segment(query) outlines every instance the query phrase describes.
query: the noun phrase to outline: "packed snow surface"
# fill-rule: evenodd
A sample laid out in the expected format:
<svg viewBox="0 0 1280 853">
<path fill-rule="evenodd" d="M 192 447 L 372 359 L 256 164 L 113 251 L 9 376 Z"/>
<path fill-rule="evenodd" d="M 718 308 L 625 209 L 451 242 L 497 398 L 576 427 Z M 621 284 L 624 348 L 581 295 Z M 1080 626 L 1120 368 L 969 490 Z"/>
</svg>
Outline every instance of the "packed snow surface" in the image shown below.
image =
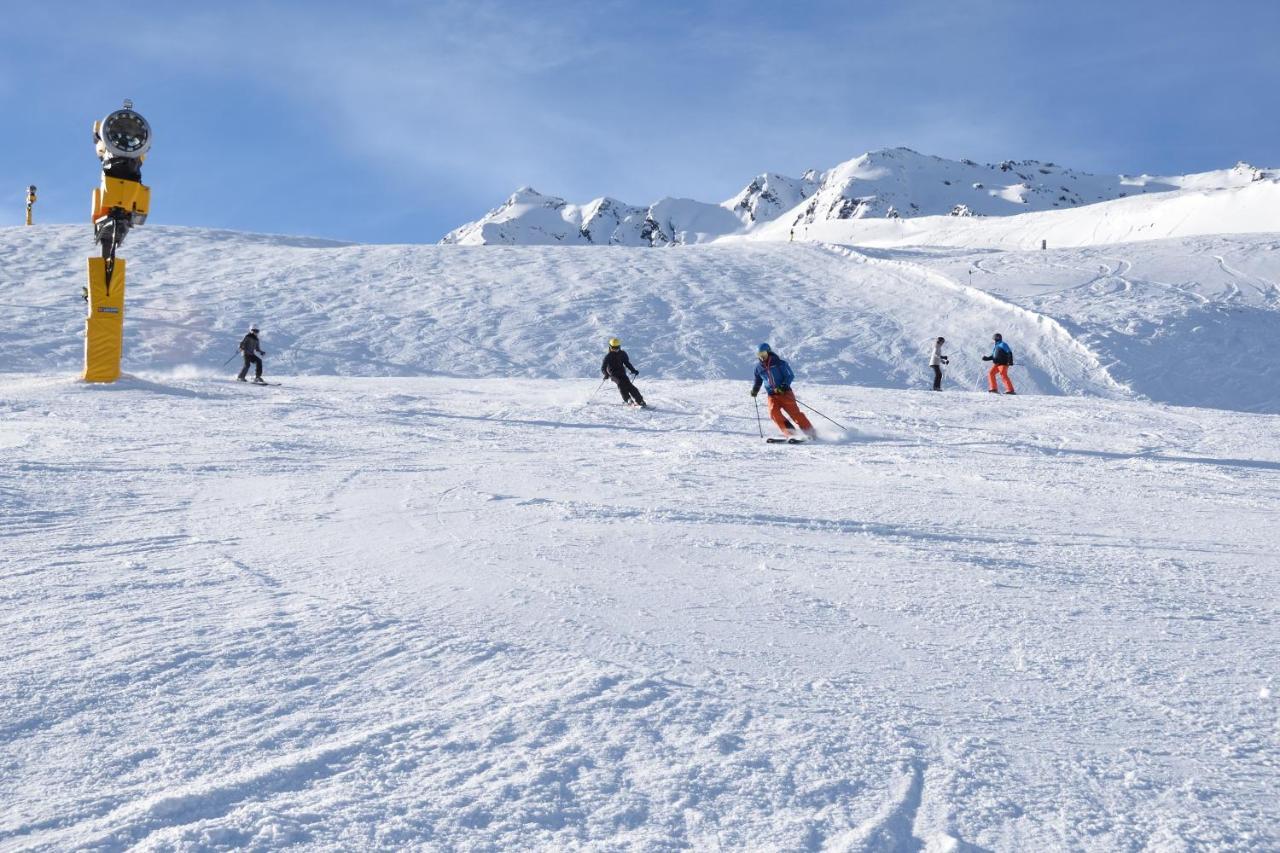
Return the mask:
<svg viewBox="0 0 1280 853">
<path fill-rule="evenodd" d="M 659 250 L 617 248 L 369 246 L 148 225 L 130 235 L 124 380 L 104 387 L 77 383 L 84 309 L 78 293 L 90 244 L 83 227 L 0 228 L 0 579 L 0 849 L 323 849 L 1272 850 L 1280 846 L 1276 601 L 1280 599 L 1280 390 L 1273 351 L 1280 332 L 1280 238 L 1273 234 L 1201 235 L 1033 251 L 964 245 L 852 247 L 843 242 L 740 242 Z M 821 442 L 768 446 L 748 386 L 754 346 L 765 339 L 791 360 Z M 652 410 L 627 409 L 597 374 L 605 339 L 622 337 Z M 995 330 L 1014 345 L 1019 396 L 985 394 L 982 360 Z M 271 388 L 234 383 L 235 345 L 250 322 L 261 323 Z M 927 391 L 929 343 L 943 334 L 952 355 L 943 394 Z"/>
<path fill-rule="evenodd" d="M 849 427 L 849 434 L 815 416 L 827 441 L 811 446 L 762 445 L 743 381 L 644 381 L 653 411 L 630 410 L 589 380 L 285 377 L 280 388 L 250 388 L 221 377 L 145 375 L 94 388 L 62 376 L 3 376 L 0 507 L 3 513 L 0 848 L 273 849 L 295 843 L 346 849 L 570 849 L 1100 850 L 1276 849 L 1276 566 L 1280 460 L 1276 417 L 1092 399 L 866 389 L 802 383 L 799 398 Z"/>
</svg>

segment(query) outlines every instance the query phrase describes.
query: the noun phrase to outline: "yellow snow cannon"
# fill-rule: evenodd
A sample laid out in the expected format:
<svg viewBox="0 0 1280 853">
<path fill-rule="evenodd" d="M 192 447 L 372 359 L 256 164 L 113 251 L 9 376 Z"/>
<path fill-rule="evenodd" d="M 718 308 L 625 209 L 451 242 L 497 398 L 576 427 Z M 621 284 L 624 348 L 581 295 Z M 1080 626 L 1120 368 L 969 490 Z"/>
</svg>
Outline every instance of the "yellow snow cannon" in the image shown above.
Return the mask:
<svg viewBox="0 0 1280 853">
<path fill-rule="evenodd" d="M 84 380 L 90 382 L 112 382 L 119 378 L 123 331 L 125 284 L 125 262 L 116 252 L 130 229 L 145 222 L 149 211 L 150 189 L 141 183 L 141 165 L 152 143 L 152 133 L 149 123 L 133 109 L 132 101 L 126 100 L 122 108 L 93 124 L 95 149 L 102 166 L 101 185 L 93 191 L 92 217 L 95 238 L 101 247 L 101 258 L 89 258 L 88 312 L 86 320 Z"/>
</svg>

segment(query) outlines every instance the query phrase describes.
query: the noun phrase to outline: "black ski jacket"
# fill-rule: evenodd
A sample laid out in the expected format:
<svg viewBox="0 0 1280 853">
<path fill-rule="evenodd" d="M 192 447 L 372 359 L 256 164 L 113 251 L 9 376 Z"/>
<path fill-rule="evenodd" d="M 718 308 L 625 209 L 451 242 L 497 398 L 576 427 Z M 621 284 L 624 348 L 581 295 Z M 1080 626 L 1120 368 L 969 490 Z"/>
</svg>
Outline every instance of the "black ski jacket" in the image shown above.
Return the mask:
<svg viewBox="0 0 1280 853">
<path fill-rule="evenodd" d="M 262 354 L 259 345 L 259 340 L 258 336 L 252 333 L 247 333 L 239 345 L 239 350 L 246 355 Z"/>
<path fill-rule="evenodd" d="M 633 367 L 625 350 L 620 349 L 610 351 L 605 355 L 601 367 L 603 377 L 615 379 L 625 377 L 628 370 L 633 374 L 638 374 L 637 370 Z"/>
</svg>

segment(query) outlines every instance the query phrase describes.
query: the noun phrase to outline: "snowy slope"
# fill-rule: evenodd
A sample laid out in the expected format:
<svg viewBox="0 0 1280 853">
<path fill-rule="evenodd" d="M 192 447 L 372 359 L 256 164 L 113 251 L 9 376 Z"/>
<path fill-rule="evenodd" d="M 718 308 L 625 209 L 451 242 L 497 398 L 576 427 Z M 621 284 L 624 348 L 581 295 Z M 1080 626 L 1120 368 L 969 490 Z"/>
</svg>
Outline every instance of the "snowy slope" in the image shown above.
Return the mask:
<svg viewBox="0 0 1280 853">
<path fill-rule="evenodd" d="M 876 247 L 911 246 L 943 246 L 1015 249 L 1039 248 L 1043 240 L 1050 247 L 1080 247 L 1179 237 L 1222 234 L 1280 233 L 1280 181 L 1266 180 L 1235 187 L 1186 189 L 1111 201 L 1068 210 L 999 217 L 972 217 L 933 216 L 914 219 L 862 219 L 818 222 L 794 228 L 795 239 L 845 243 Z M 744 239 L 777 241 L 791 239 L 792 229 L 775 220 Z"/>
<path fill-rule="evenodd" d="M 870 152 L 822 172 L 810 171 L 798 179 L 768 172 L 755 178 L 739 193 L 718 205 L 683 199 L 664 199 L 646 208 L 603 197 L 581 207 L 524 187 L 480 220 L 462 226 L 445 236 L 441 243 L 467 245 L 600 245 L 661 246 L 707 242 L 726 237 L 760 233 L 767 239 L 790 239 L 794 236 L 849 242 L 830 235 L 863 232 L 849 227 L 852 223 L 943 216 L 962 218 L 1003 216 L 1086 207 L 1120 198 L 1194 190 L 1193 199 L 1210 190 L 1239 189 L 1261 182 L 1276 183 L 1280 173 L 1240 163 L 1230 169 L 1180 176 L 1099 176 L 1033 160 L 983 164 L 924 155 L 903 147 Z M 1236 230 L 1275 230 L 1275 213 L 1268 213 L 1266 227 L 1183 230 L 1178 234 L 1225 233 Z M 910 223 L 907 230 L 940 227 Z"/>
<path fill-rule="evenodd" d="M 132 235 L 125 369 L 215 370 L 229 357 L 248 322 L 262 322 L 271 371 L 297 374 L 576 377 L 597 375 L 604 340 L 618 334 L 647 375 L 681 379 L 749 377 L 755 344 L 767 339 L 792 360 L 802 381 L 917 388 L 928 379 L 925 358 L 932 337 L 945 335 L 955 356 L 948 380 L 958 387 L 979 388 L 992 332 L 1001 331 L 1017 351 L 1016 382 L 1027 392 L 1146 398 L 1180 404 L 1280 413 L 1280 384 L 1272 380 L 1274 340 L 1280 339 L 1280 239 L 1274 236 L 1190 238 L 1097 248 L 1010 253 L 941 249 L 857 250 L 838 245 L 761 243 L 686 247 L 667 253 L 615 248 L 360 246 L 151 226 Z M 83 308 L 78 296 L 86 249 L 81 227 L 51 226 L 0 230 L 5 309 L 16 323 L 0 329 L 3 370 L 75 370 L 80 362 Z"/>
<path fill-rule="evenodd" d="M 763 447 L 741 382 L 640 381 L 656 411 L 628 411 L 579 380 L 289 377 L 280 389 L 151 373 L 110 386 L 82 386 L 66 376 L 0 375 L 0 564 L 6 606 L 0 610 L 0 849 L 540 849 L 952 851 L 1274 850 L 1280 842 L 1276 752 L 1276 612 L 1280 453 L 1276 417 L 1095 400 L 801 385 L 801 398 L 851 426 L 857 436 L 810 447 Z"/>
<path fill-rule="evenodd" d="M 1129 196 L 1166 192 L 1179 188 L 1210 189 L 1245 186 L 1256 181 L 1276 179 L 1278 173 L 1261 170 L 1242 163 L 1231 169 L 1186 176 L 1162 177 L 1101 176 L 1080 172 L 1055 164 L 1029 160 L 984 165 L 968 160 L 958 162 L 899 148 L 867 153 L 819 175 L 820 186 L 797 214 L 779 217 L 779 223 L 789 228 L 850 219 L 935 216 L 1001 216 L 1084 206 Z"/>
<path fill-rule="evenodd" d="M 124 381 L 104 387 L 76 383 L 83 318 L 79 289 L 89 242 L 81 225 L 0 229 L 0 587 L 0 849 L 315 849 L 1274 850 L 1279 844 L 1275 602 L 1280 594 L 1280 389 L 1273 350 L 1280 335 L 1280 235 L 1197 236 L 1042 251 L 747 241 L 675 248 L 375 246 L 148 225 L 131 235 Z M 747 386 L 755 343 L 767 339 L 794 362 L 800 400 L 850 429 L 813 414 L 821 444 L 768 446 Z M 604 339 L 622 336 L 653 410 L 630 410 L 597 377 Z M 225 363 L 248 322 L 261 322 L 271 388 L 240 386 Z M 1020 397 L 979 391 L 991 331 L 1014 343 Z M 926 392 L 928 342 L 939 333 L 951 342 L 945 394 Z"/>
</svg>

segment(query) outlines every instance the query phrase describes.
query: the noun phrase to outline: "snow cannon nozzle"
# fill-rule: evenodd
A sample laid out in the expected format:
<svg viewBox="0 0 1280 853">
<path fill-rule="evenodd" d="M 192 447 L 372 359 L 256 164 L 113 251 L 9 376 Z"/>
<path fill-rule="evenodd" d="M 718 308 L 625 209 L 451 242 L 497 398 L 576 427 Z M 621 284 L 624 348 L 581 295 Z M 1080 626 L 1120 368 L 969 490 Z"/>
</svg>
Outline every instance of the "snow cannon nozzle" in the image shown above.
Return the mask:
<svg viewBox="0 0 1280 853">
<path fill-rule="evenodd" d="M 148 152 L 152 142 L 152 133 L 149 123 L 138 113 L 134 111 L 130 100 L 126 100 L 123 108 L 114 111 L 100 122 L 99 139 L 103 147 L 110 156 L 131 159 L 140 159 Z"/>
</svg>

